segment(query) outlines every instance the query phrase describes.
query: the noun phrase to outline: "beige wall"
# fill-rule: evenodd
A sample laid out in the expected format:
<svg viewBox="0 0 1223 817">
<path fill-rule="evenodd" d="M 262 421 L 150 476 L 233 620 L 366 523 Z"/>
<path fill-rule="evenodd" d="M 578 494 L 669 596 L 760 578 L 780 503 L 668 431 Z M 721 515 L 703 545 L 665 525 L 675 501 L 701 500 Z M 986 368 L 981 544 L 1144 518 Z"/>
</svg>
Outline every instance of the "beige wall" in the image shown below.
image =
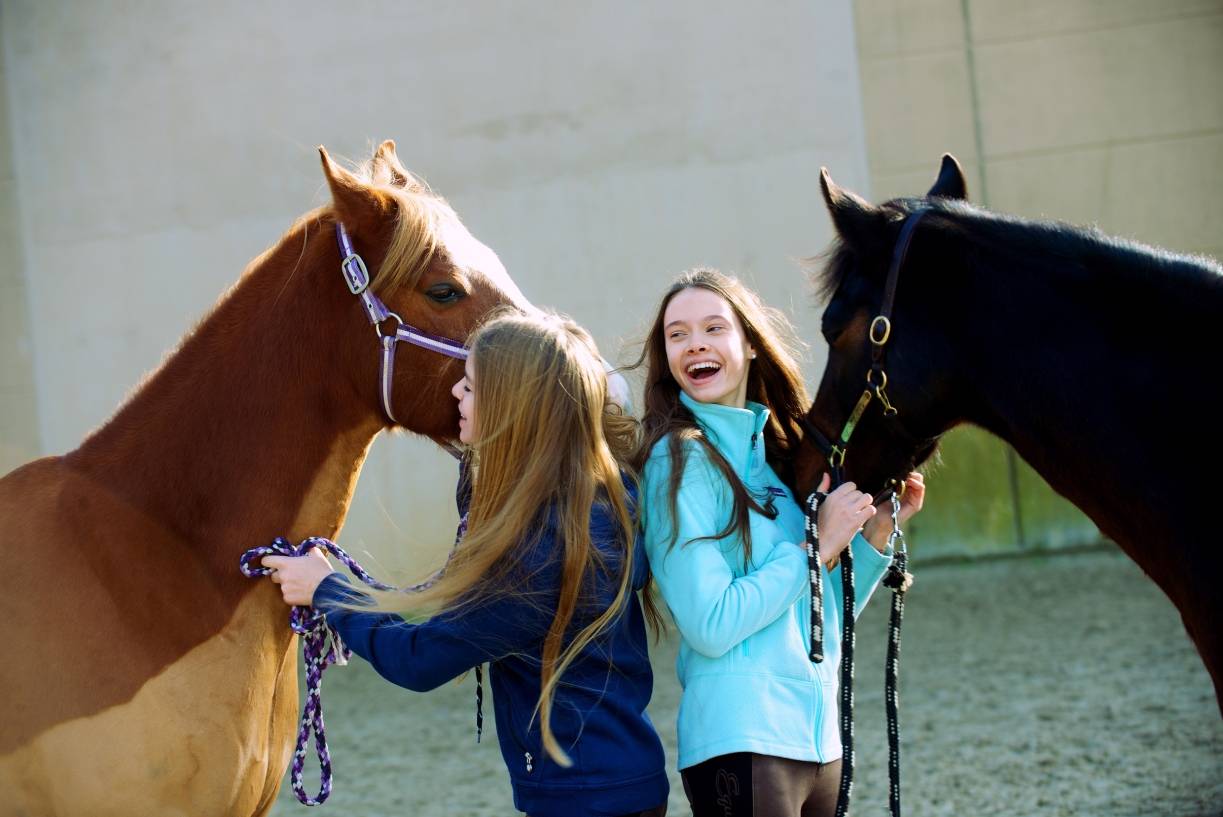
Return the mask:
<svg viewBox="0 0 1223 817">
<path fill-rule="evenodd" d="M 820 164 L 832 165 L 846 184 L 868 186 L 850 0 L 782 0 L 763 15 L 753 5 L 727 1 L 662 4 L 366 3 L 345 7 L 297 3 L 54 3 L 24 0 L 3 7 L 3 43 L 25 257 L 12 281 L 27 286 L 37 402 L 38 450 L 62 453 L 100 422 L 253 257 L 278 237 L 296 215 L 323 201 L 314 144 L 359 158 L 379 138 L 396 138 L 400 156 L 451 200 L 474 232 L 497 251 L 530 298 L 569 312 L 592 329 L 609 357 L 617 357 L 622 338 L 636 337 L 664 285 L 681 269 L 703 262 L 742 272 L 774 304 L 794 310 L 808 338 L 816 325 L 794 258 L 819 252 L 830 238 L 816 183 Z M 350 546 L 438 546 L 450 538 L 452 464 L 427 446 L 400 436 L 375 444 L 344 538 Z M 35 446 L 27 422 L 20 445 Z"/>
<path fill-rule="evenodd" d="M 872 188 L 877 199 L 924 192 L 933 180 L 941 152 L 951 151 L 965 164 L 972 199 L 1000 211 L 1097 225 L 1105 231 L 1176 250 L 1223 256 L 1223 0 L 855 0 L 855 14 Z M 1026 546 L 1059 546 L 1094 539 L 1095 529 L 1024 465 L 1009 463 L 1003 445 L 979 432 L 953 432 L 944 446 L 944 465 L 932 478 L 939 500 L 914 523 L 940 551 L 975 552 L 1013 548 L 1022 534 Z"/>
<path fill-rule="evenodd" d="M 20 218 L 7 94 L 8 75 L 0 58 L 0 474 L 39 454 L 33 366 Z"/>
<path fill-rule="evenodd" d="M 857 0 L 855 5 L 871 176 L 879 198 L 926 189 L 942 152 L 950 149 L 965 163 L 975 200 L 980 200 L 983 172 L 989 207 L 1004 211 L 1098 225 L 1106 231 L 1177 250 L 1223 257 L 1223 196 L 1223 28 L 1222 0 L 1034 0 L 1018 3 L 1002 0 Z M 980 151 L 974 128 L 980 126 Z"/>
<path fill-rule="evenodd" d="M 773 303 L 789 309 L 813 347 L 807 369 L 813 384 L 823 359 L 812 306 L 792 259 L 821 251 L 830 234 L 815 182 L 819 165 L 828 165 L 839 182 L 877 198 L 925 190 L 945 149 L 965 161 L 973 196 L 997 209 L 1099 224 L 1106 230 L 1177 249 L 1223 255 L 1217 226 L 1223 222 L 1223 1 L 1053 0 L 837 0 L 773 3 L 767 15 L 738 2 L 625 5 L 368 3 L 346 12 L 302 4 L 59 4 L 26 1 L 4 4 L 0 177 L 0 470 L 40 453 L 63 452 L 101 421 L 254 256 L 279 236 L 295 215 L 323 201 L 314 144 L 359 158 L 376 139 L 394 137 L 404 160 L 451 199 L 477 235 L 496 249 L 531 298 L 572 314 L 593 329 L 610 358 L 639 333 L 660 289 L 681 268 L 704 262 L 739 271 Z M 450 464 L 445 456 L 402 436 L 378 442 L 363 476 L 346 540 L 358 546 L 405 542 L 433 549 L 448 538 Z M 991 441 L 964 438 L 948 445 L 948 473 L 962 460 L 975 481 L 992 481 L 994 498 L 976 507 L 945 476 L 943 521 L 932 507 L 925 525 L 968 536 L 987 530 L 988 547 L 1010 547 L 1016 522 L 1004 457 Z M 1036 494 L 1021 470 L 1021 505 Z"/>
</svg>

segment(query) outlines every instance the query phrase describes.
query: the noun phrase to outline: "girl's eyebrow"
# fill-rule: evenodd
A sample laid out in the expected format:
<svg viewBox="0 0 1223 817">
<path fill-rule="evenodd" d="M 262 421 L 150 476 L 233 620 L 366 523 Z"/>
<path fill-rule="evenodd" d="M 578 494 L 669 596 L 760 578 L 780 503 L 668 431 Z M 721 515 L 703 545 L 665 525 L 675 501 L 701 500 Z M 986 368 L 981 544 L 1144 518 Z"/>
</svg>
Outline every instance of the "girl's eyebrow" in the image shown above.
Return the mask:
<svg viewBox="0 0 1223 817">
<path fill-rule="evenodd" d="M 708 322 L 714 320 L 725 320 L 728 318 L 724 315 L 719 313 L 713 313 L 702 318 L 697 322 Z M 672 326 L 685 324 L 686 322 L 682 320 L 676 320 L 667 324 L 663 329 L 670 329 Z"/>
</svg>

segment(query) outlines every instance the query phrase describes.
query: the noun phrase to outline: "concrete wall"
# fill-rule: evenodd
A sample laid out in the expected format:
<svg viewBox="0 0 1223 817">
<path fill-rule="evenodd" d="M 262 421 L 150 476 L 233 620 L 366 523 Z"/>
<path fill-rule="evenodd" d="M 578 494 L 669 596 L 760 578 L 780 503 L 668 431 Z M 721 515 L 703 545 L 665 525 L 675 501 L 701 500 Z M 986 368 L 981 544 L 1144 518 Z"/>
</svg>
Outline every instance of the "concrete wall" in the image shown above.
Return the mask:
<svg viewBox="0 0 1223 817">
<path fill-rule="evenodd" d="M 1180 251 L 1223 256 L 1223 24 L 1222 0 L 1029 0 L 856 0 L 855 15 L 872 186 L 877 199 L 925 191 L 933 179 L 941 152 L 951 151 L 966 165 L 971 199 L 1001 211 L 1099 225 L 1103 230 Z M 1002 445 L 978 432 L 954 432 L 944 449 L 945 466 L 935 476 L 938 500 L 913 526 L 938 551 L 978 552 L 1016 547 L 1021 529 L 1027 546 L 1068 544 L 1095 538 L 1094 527 L 1052 492 L 1021 462 L 1013 470 Z"/>
<path fill-rule="evenodd" d="M 7 94 L 8 76 L 4 64 L 0 59 L 0 474 L 36 456 L 39 452 L 33 367 L 21 226 Z M 4 17 L 0 11 L 0 25 Z"/>
<path fill-rule="evenodd" d="M 768 14 L 736 2 L 624 5 L 362 3 L 346 11 L 297 3 L 51 3 L 23 0 L 0 7 L 4 58 L 0 68 L 0 280 L 0 471 L 41 453 L 62 453 L 102 421 L 253 257 L 277 238 L 296 215 L 324 201 L 313 145 L 360 158 L 380 138 L 396 138 L 402 159 L 451 199 L 474 232 L 498 251 L 530 298 L 568 312 L 593 329 L 608 356 L 624 358 L 621 342 L 638 337 L 660 290 L 677 271 L 702 262 L 740 272 L 773 303 L 791 310 L 803 336 L 813 341 L 807 373 L 814 384 L 823 360 L 814 310 L 792 259 L 819 252 L 831 234 L 815 185 L 818 166 L 827 164 L 839 182 L 877 199 L 926 189 L 943 150 L 965 162 L 974 199 L 1000 210 L 1086 222 L 1152 243 L 1222 256 L 1223 182 L 1223 0 L 1032 0 L 836 0 L 772 3 Z M 935 552 L 977 552 L 1029 545 L 1072 543 L 1095 537 L 1094 529 L 986 436 L 965 431 L 949 439 L 929 507 L 912 531 Z M 400 436 L 374 446 L 344 539 L 355 546 L 437 549 L 448 540 L 450 463 L 427 446 Z"/>
<path fill-rule="evenodd" d="M 815 337 L 816 317 L 793 259 L 822 250 L 831 233 L 818 196 L 817 169 L 827 163 L 851 186 L 869 186 L 850 0 L 773 2 L 767 15 L 739 2 L 648 4 L 357 3 L 339 7 L 297 3 L 52 3 L 24 0 L 3 6 L 3 46 L 16 191 L 0 165 L 0 198 L 6 214 L 19 210 L 25 256 L 5 271 L 4 372 L 20 380 L 8 405 L 37 406 L 37 422 L 18 418 L 4 467 L 34 451 L 62 453 L 102 421 L 253 257 L 276 239 L 296 215 L 324 201 L 314 144 L 359 158 L 380 138 L 396 138 L 400 157 L 450 199 L 475 234 L 496 250 L 530 298 L 572 314 L 594 331 L 608 357 L 618 357 L 622 339 L 638 337 L 661 290 L 680 269 L 703 263 L 741 272 L 773 304 L 793 309 L 805 337 Z M 366 467 L 344 540 L 355 549 L 434 550 L 450 541 L 452 466 L 444 455 L 403 436 L 378 442 Z"/>
</svg>

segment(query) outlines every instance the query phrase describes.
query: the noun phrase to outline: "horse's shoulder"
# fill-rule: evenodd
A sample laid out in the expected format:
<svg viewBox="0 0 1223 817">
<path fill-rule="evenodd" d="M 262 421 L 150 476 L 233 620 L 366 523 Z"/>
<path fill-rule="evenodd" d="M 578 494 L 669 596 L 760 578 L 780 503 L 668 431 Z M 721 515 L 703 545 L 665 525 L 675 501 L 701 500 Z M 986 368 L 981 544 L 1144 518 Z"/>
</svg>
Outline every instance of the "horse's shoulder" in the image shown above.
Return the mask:
<svg viewBox="0 0 1223 817">
<path fill-rule="evenodd" d="M 42 507 L 46 501 L 53 501 L 71 479 L 71 472 L 61 456 L 50 456 L 31 461 L 16 468 L 0 479 L 0 516 L 11 519 L 13 515 L 30 511 L 35 507 Z"/>
</svg>

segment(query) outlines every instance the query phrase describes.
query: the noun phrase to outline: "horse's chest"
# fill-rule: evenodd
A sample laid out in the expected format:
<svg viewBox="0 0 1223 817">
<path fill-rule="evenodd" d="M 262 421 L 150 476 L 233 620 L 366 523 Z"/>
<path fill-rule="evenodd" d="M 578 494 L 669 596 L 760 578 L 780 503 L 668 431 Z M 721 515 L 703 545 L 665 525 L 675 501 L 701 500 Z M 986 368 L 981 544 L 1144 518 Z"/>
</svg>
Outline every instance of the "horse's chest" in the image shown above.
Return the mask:
<svg viewBox="0 0 1223 817">
<path fill-rule="evenodd" d="M 268 614 L 268 594 L 259 589 L 245 597 L 224 629 L 148 680 L 131 700 L 89 716 L 58 723 L 24 746 L 0 758 L 0 786 L 18 813 L 71 815 L 174 815 L 260 815 L 269 808 L 289 759 L 297 711 L 296 654 L 281 615 L 273 627 Z"/>
</svg>

